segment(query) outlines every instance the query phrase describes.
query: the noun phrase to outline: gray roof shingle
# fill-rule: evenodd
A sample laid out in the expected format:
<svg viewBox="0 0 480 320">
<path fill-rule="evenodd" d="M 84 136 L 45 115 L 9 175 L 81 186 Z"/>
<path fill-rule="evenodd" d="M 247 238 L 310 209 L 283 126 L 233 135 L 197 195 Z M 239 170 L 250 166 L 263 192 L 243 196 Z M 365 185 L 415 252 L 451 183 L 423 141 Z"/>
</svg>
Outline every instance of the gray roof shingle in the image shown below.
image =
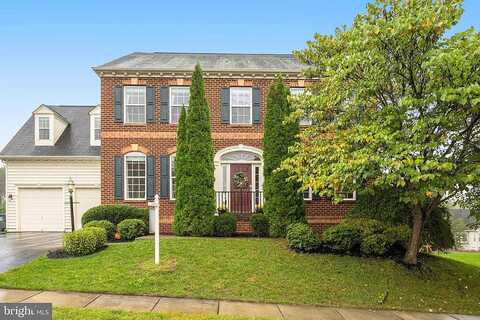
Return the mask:
<svg viewBox="0 0 480 320">
<path fill-rule="evenodd" d="M 143 52 L 135 52 L 94 68 L 95 71 L 107 71 L 134 70 L 143 71 L 147 70 L 158 71 L 193 71 L 196 64 L 199 63 L 204 71 L 233 72 L 267 72 L 300 73 L 303 67 L 301 63 L 291 54 L 250 54 L 228 53 L 182 53 L 160 52 L 147 53 Z"/>
<path fill-rule="evenodd" d="M 33 114 L 0 153 L 0 158 L 8 156 L 34 157 L 51 156 L 100 156 L 100 147 L 90 145 L 90 117 L 89 112 L 96 106 L 59 106 L 45 105 L 64 118 L 69 124 L 54 146 L 35 146 L 34 137 L 34 119 Z"/>
</svg>

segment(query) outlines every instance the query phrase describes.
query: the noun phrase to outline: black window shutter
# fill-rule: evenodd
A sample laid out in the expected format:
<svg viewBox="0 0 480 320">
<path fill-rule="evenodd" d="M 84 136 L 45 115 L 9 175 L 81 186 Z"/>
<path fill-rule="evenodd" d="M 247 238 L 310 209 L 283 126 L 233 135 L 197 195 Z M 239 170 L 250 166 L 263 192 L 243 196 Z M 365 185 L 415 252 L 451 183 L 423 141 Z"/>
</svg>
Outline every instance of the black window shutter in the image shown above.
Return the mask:
<svg viewBox="0 0 480 320">
<path fill-rule="evenodd" d="M 154 87 L 147 87 L 146 90 L 146 118 L 147 122 L 155 122 L 155 91 Z"/>
<path fill-rule="evenodd" d="M 160 92 L 160 122 L 163 123 L 169 123 L 169 87 L 161 87 Z"/>
<path fill-rule="evenodd" d="M 124 160 L 123 156 L 115 156 L 114 160 L 114 164 L 115 184 L 114 188 L 115 190 L 115 199 L 118 200 L 123 200 L 124 196 L 124 163 L 123 159 Z"/>
<path fill-rule="evenodd" d="M 147 199 L 152 200 L 154 199 L 155 193 L 155 157 L 153 156 L 147 156 Z"/>
<path fill-rule="evenodd" d="M 114 108 L 115 122 L 123 122 L 124 120 L 123 107 L 123 87 L 121 86 L 116 86 L 114 89 Z"/>
<path fill-rule="evenodd" d="M 252 113 L 252 122 L 255 123 L 260 123 L 261 121 L 261 92 L 260 88 L 253 88 L 252 91 L 253 108 Z"/>
<path fill-rule="evenodd" d="M 160 197 L 163 198 L 169 198 L 170 194 L 170 157 L 168 156 L 160 156 Z"/>
<path fill-rule="evenodd" d="M 230 123 L 230 89 L 228 88 L 222 88 L 221 91 L 221 122 L 224 123 Z"/>
</svg>

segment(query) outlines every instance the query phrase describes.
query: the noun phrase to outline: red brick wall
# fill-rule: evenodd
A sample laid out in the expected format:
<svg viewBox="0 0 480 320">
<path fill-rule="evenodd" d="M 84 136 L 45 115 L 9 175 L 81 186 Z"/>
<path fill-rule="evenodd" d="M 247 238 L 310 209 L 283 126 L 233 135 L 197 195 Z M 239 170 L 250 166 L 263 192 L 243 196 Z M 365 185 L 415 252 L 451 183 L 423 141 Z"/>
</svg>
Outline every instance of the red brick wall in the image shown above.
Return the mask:
<svg viewBox="0 0 480 320">
<path fill-rule="evenodd" d="M 175 149 L 176 125 L 157 122 L 139 125 L 127 125 L 114 122 L 113 105 L 113 86 L 137 84 L 155 87 L 156 101 L 155 101 L 157 121 L 160 115 L 160 87 L 180 85 L 180 81 L 175 78 L 140 78 L 132 81 L 131 78 L 111 77 L 102 77 L 101 82 L 102 132 L 101 162 L 102 170 L 101 182 L 102 186 L 102 204 L 124 203 L 140 207 L 146 207 L 147 201 L 115 201 L 114 196 L 114 156 L 122 155 L 132 149 L 130 145 L 135 144 L 147 154 L 157 156 L 171 154 Z M 264 117 L 268 87 L 272 81 L 267 79 L 254 79 L 248 80 L 213 78 L 205 78 L 205 85 L 206 95 L 210 109 L 213 143 L 215 152 L 228 146 L 243 145 L 262 148 L 263 124 L 239 125 L 221 124 L 220 103 L 220 89 L 226 87 L 241 86 L 242 81 L 244 86 L 259 87 L 262 93 L 262 120 Z M 335 205 L 326 199 L 306 201 L 306 216 L 315 230 L 322 230 L 327 226 L 338 222 L 352 206 L 352 202 Z M 160 208 L 161 222 L 161 232 L 170 234 L 173 218 L 174 202 L 167 199 L 161 199 Z M 238 232 L 251 232 L 250 227 L 247 221 L 238 221 Z M 286 80 L 287 84 L 292 87 L 302 86 L 304 81 L 292 80 Z M 160 164 L 157 159 L 156 165 L 157 178 L 160 170 Z M 156 182 L 156 192 L 159 193 L 159 178 Z M 190 79 L 182 79 L 185 85 L 189 84 Z"/>
</svg>

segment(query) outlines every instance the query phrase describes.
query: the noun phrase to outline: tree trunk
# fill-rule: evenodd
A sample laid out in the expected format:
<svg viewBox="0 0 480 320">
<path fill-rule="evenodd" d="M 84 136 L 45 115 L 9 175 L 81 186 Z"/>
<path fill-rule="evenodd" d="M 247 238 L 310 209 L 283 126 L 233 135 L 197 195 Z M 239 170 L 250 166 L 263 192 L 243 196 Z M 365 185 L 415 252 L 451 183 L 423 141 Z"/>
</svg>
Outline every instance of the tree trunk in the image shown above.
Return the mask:
<svg viewBox="0 0 480 320">
<path fill-rule="evenodd" d="M 424 221 L 423 213 L 420 206 L 416 205 L 414 209 L 413 216 L 413 222 L 412 233 L 411 237 L 407 251 L 403 260 L 404 263 L 410 265 L 417 265 L 417 260 L 418 252 L 421 245 L 421 235 L 423 227 Z"/>
</svg>

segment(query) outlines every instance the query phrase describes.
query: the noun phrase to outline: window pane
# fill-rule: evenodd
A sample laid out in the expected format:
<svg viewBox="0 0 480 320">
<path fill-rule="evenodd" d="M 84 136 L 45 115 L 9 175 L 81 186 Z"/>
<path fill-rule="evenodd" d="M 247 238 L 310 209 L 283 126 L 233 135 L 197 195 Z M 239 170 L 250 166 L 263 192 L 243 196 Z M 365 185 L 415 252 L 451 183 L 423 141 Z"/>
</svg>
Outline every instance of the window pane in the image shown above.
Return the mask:
<svg viewBox="0 0 480 320">
<path fill-rule="evenodd" d="M 176 167 L 175 156 L 171 156 L 170 175 L 171 193 L 171 199 L 175 199 L 176 191 Z"/>
<path fill-rule="evenodd" d="M 134 156 L 127 156 L 126 162 L 127 170 L 126 174 L 127 176 L 127 197 L 130 199 L 145 199 L 145 185 L 146 179 L 145 162 L 145 158 L 141 156 L 136 157 Z"/>
<path fill-rule="evenodd" d="M 50 118 L 48 117 L 40 117 L 38 118 L 39 134 L 39 139 L 42 140 L 49 140 L 50 130 Z"/>
<path fill-rule="evenodd" d="M 290 88 L 290 91 L 291 95 L 295 95 L 293 96 L 301 94 L 306 90 L 303 88 Z"/>
<path fill-rule="evenodd" d="M 47 129 L 39 129 L 39 139 L 42 140 L 49 140 L 49 131 L 51 130 Z"/>
<path fill-rule="evenodd" d="M 251 107 L 236 107 L 232 106 L 232 123 L 247 124 L 251 122 L 250 119 L 250 115 Z"/>
<path fill-rule="evenodd" d="M 100 140 L 101 132 L 101 118 L 98 116 L 97 115 L 94 119 L 94 140 Z"/>
<path fill-rule="evenodd" d="M 190 91 L 188 87 L 173 87 L 175 88 L 171 88 L 171 105 L 174 106 L 187 106 L 189 105 Z"/>
<path fill-rule="evenodd" d="M 145 98 L 146 92 L 146 87 L 125 87 L 125 98 L 126 118 L 126 122 L 131 123 L 145 123 L 145 112 L 146 102 Z"/>
<path fill-rule="evenodd" d="M 181 107 L 176 106 L 172 106 L 171 109 L 171 123 L 178 123 L 178 122 L 180 115 L 181 111 Z"/>
<path fill-rule="evenodd" d="M 231 102 L 232 106 L 242 106 L 246 107 L 247 106 L 251 107 L 252 102 L 252 98 L 251 93 L 252 93 L 251 88 L 232 88 L 231 91 Z"/>
</svg>

